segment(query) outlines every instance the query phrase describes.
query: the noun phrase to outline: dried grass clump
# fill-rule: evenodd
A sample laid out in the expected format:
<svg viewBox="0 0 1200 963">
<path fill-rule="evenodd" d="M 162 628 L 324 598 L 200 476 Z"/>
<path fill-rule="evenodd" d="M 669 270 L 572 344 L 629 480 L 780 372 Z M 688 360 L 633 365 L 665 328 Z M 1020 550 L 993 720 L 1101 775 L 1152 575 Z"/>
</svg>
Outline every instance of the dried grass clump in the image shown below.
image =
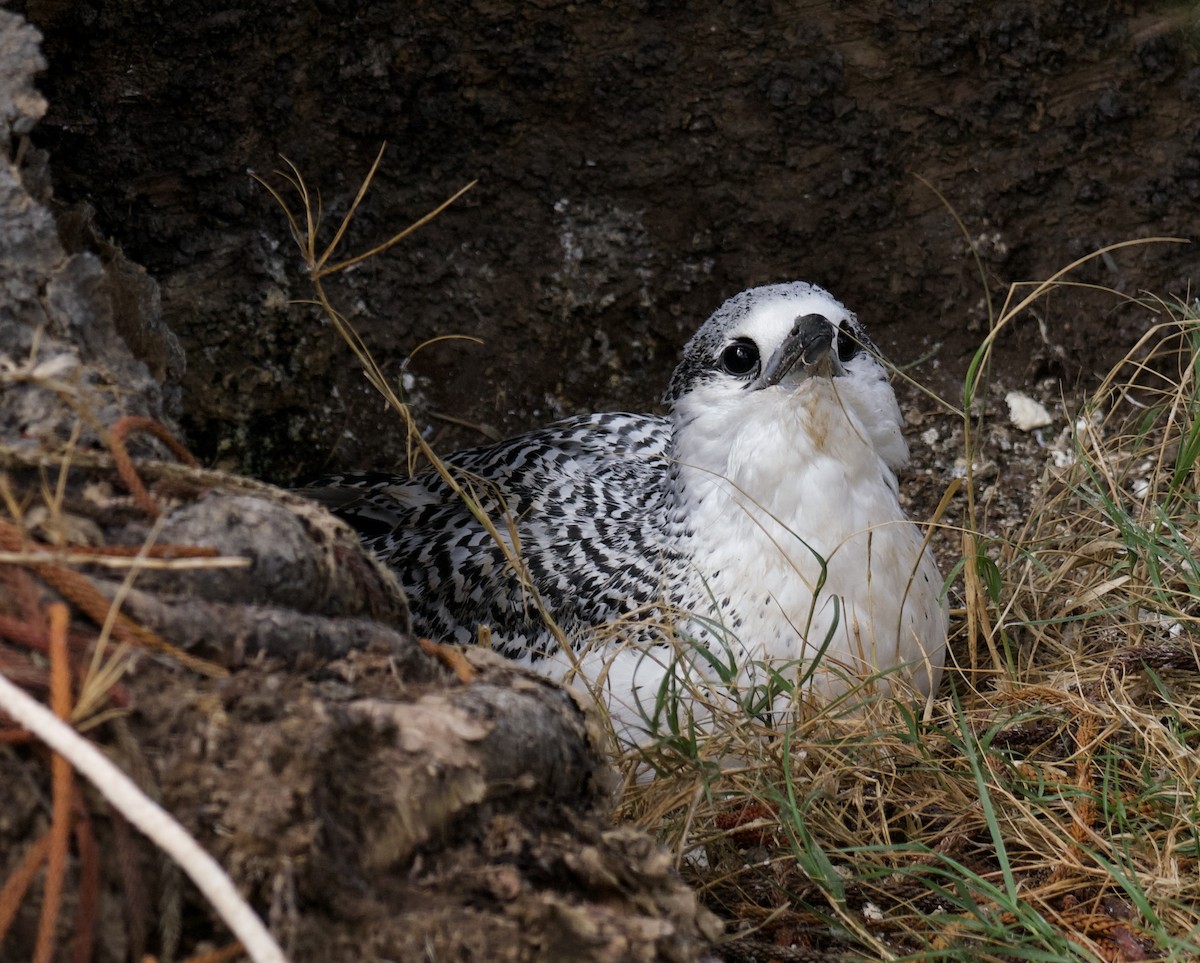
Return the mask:
<svg viewBox="0 0 1200 963">
<path fill-rule="evenodd" d="M 877 698 L 852 711 L 849 699 L 823 705 L 806 702 L 786 724 L 730 719 L 723 746 L 700 739 L 689 754 L 676 738 L 642 750 L 628 767 L 655 762 L 658 779 L 628 782 L 622 805 L 627 818 L 658 828 L 677 854 L 682 871 L 733 924 L 725 959 L 1200 959 L 1200 598 L 1200 307 L 1190 307 L 1158 305 L 1163 318 L 1110 374 L 1078 414 L 1068 465 L 1047 468 L 1024 530 L 1010 542 L 988 538 L 972 527 L 963 532 L 966 605 L 954 613 L 956 664 L 949 669 L 938 700 L 924 717 L 907 702 Z M 993 335 L 974 366 L 964 394 L 970 407 Z M 1028 299 L 999 318 L 997 332 Z"/>
</svg>

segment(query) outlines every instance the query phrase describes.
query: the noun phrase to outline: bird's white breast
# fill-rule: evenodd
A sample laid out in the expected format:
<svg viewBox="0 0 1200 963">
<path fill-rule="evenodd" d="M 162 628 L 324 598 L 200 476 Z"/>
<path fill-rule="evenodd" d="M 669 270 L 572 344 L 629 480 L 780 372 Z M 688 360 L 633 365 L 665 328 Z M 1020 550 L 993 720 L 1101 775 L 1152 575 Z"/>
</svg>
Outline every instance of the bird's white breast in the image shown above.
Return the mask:
<svg viewBox="0 0 1200 963">
<path fill-rule="evenodd" d="M 946 631 L 940 577 L 916 527 L 906 517 L 898 502 L 893 466 L 907 457 L 893 394 L 884 381 L 854 384 L 848 379 L 813 378 L 794 388 L 762 391 L 726 406 L 703 398 L 684 430 L 677 433 L 675 455 L 680 464 L 681 551 L 688 561 L 689 596 L 702 618 L 716 616 L 747 660 L 789 661 L 814 658 L 825 647 L 812 684 L 830 695 L 846 688 L 845 676 L 861 679 L 898 668 L 904 679 L 926 692 L 940 669 Z"/>
</svg>

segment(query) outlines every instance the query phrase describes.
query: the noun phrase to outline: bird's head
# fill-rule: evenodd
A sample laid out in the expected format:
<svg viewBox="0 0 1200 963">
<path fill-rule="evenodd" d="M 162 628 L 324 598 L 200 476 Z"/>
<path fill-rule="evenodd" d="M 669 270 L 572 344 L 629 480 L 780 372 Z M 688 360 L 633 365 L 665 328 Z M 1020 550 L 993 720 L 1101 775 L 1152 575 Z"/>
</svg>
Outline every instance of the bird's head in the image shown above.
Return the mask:
<svg viewBox="0 0 1200 963">
<path fill-rule="evenodd" d="M 893 469 L 905 464 L 908 454 L 895 397 L 878 354 L 855 315 L 823 289 L 802 281 L 752 288 L 725 301 L 688 342 L 663 399 L 671 407 L 677 435 L 694 428 L 713 443 L 744 444 L 743 434 L 760 430 L 768 434 L 773 421 L 816 413 L 813 408 L 828 404 L 840 408 L 852 428 Z"/>
</svg>

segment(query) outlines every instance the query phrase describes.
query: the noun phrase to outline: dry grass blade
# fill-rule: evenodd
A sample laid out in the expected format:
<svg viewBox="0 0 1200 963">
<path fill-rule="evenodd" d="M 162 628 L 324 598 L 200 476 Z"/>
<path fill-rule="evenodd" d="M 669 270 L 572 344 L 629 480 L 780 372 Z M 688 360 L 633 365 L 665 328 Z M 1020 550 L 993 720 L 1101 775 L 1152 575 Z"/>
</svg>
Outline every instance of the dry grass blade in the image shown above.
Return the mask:
<svg viewBox="0 0 1200 963">
<path fill-rule="evenodd" d="M 50 835 L 48 831 L 31 845 L 0 889 L 0 948 L 16 914 L 23 902 L 25 894 L 45 859 L 50 847 Z"/>
<path fill-rule="evenodd" d="M 93 957 L 94 936 L 100 897 L 100 855 L 82 793 L 76 784 L 74 801 L 76 850 L 78 854 L 80 883 L 73 955 L 74 963 L 90 963 Z"/>
<path fill-rule="evenodd" d="M 303 215 L 299 218 L 281 194 L 262 178 L 255 177 L 268 191 L 283 210 L 292 233 L 305 259 L 315 296 L 315 301 L 356 356 L 369 381 L 401 418 L 410 444 L 429 464 L 502 550 L 524 588 L 526 595 L 569 656 L 573 656 L 573 651 L 536 591 L 521 554 L 514 521 L 504 507 L 502 498 L 482 480 L 452 471 L 425 440 L 407 403 L 402 400 L 351 323 L 334 307 L 323 282 L 340 272 L 381 254 L 439 215 L 475 185 L 471 182 L 428 213 L 384 242 L 363 253 L 330 264 L 367 193 L 381 161 L 384 150 L 382 146 L 346 214 L 340 222 L 332 240 L 323 248 L 320 243 L 321 212 L 319 200 L 316 207 L 299 169 L 285 159 L 291 173 L 282 175 L 299 197 Z M 501 507 L 494 518 L 484 507 L 486 498 L 474 489 L 473 484 L 481 484 Z"/>
<path fill-rule="evenodd" d="M 164 425 L 152 418 L 137 416 L 127 416 L 118 420 L 109 431 L 107 440 L 118 474 L 140 507 L 151 517 L 157 517 L 160 512 L 156 502 L 145 487 L 128 452 L 126 438 L 130 433 L 139 432 L 150 434 L 161 442 L 181 461 L 190 467 L 199 467 L 194 457 L 169 431 Z M 65 484 L 66 470 L 70 459 L 65 457 L 60 477 Z"/>
<path fill-rule="evenodd" d="M 50 547 L 33 542 L 21 526 L 22 509 L 6 481 L 0 488 L 12 520 L 0 519 L 0 551 L 22 579 L 28 580 L 30 574 L 35 575 L 97 624 L 103 627 L 99 649 L 103 649 L 103 642 L 110 633 L 121 641 L 140 646 L 155 653 L 169 656 L 193 671 L 211 678 L 225 677 L 229 670 L 211 661 L 197 657 L 172 645 L 157 634 L 127 617 L 100 592 L 88 577 L 61 564 L 59 554 Z M 149 547 L 143 546 L 132 559 L 128 569 L 130 578 L 137 570 L 138 564 L 146 561 Z M 62 484 L 48 500 L 51 515 L 57 514 L 62 496 Z M 66 455 L 58 464 L 61 478 L 71 457 Z M 194 563 L 201 566 L 211 563 L 211 559 L 197 559 Z M 32 603 L 27 598 L 22 607 L 28 612 L 32 610 Z M 83 560 L 90 564 L 95 558 L 89 553 Z"/>
<path fill-rule="evenodd" d="M 73 798 L 73 775 L 70 763 L 59 752 L 51 755 L 53 809 L 44 893 L 34 958 L 35 963 L 50 963 L 54 955 L 55 939 L 67 865 L 68 849 L 72 826 L 71 813 Z M 70 717 L 71 705 L 67 634 L 70 616 L 68 608 L 59 602 L 49 607 L 50 660 L 51 668 L 51 703 L 56 717 L 64 720 Z"/>
</svg>

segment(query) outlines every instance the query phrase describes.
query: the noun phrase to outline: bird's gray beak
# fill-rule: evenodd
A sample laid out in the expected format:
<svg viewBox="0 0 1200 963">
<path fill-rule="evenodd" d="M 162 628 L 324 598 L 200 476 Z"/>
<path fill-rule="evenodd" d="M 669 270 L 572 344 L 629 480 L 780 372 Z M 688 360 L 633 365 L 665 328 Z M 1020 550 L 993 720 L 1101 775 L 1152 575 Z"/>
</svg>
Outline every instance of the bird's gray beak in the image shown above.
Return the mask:
<svg viewBox="0 0 1200 963">
<path fill-rule="evenodd" d="M 818 376 L 830 378 L 844 373 L 836 353 L 831 350 L 835 332 L 833 324 L 824 316 L 817 314 L 810 314 L 797 318 L 789 335 L 768 360 L 760 377 L 750 384 L 755 389 L 778 385 L 786 381 L 795 384 L 809 377 Z"/>
</svg>

